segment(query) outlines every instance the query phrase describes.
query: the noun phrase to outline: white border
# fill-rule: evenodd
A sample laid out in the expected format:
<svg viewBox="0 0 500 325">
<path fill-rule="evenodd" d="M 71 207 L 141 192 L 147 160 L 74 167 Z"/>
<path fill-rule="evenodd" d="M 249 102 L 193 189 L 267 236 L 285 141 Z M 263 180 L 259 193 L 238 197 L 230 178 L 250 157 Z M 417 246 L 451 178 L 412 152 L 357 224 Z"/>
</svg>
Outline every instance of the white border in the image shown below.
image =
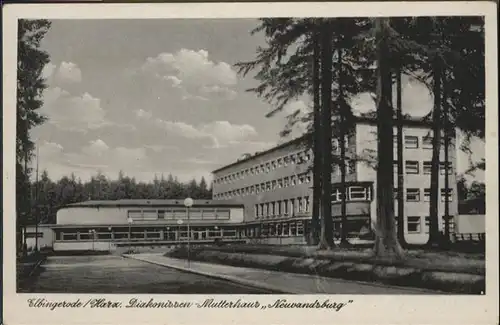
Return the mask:
<svg viewBox="0 0 500 325">
<path fill-rule="evenodd" d="M 4 216 L 3 230 L 4 240 L 3 314 L 5 324 L 109 324 L 167 323 L 176 324 L 221 324 L 225 323 L 258 324 L 266 323 L 281 324 L 330 324 L 334 323 L 353 324 L 365 323 L 376 324 L 384 323 L 399 324 L 415 323 L 430 324 L 492 324 L 498 322 L 498 285 L 497 281 L 498 267 L 498 219 L 497 190 L 498 169 L 497 152 L 498 144 L 497 43 L 496 7 L 494 2 L 410 2 L 350 3 L 265 3 L 121 4 L 11 4 L 4 6 L 3 15 L 4 118 L 3 122 L 4 156 L 3 190 Z M 486 79 L 487 93 L 486 144 L 490 150 L 485 150 L 488 167 L 486 171 L 487 191 L 487 291 L 485 296 L 399 296 L 379 295 L 353 296 L 337 295 L 320 297 L 338 301 L 354 300 L 354 303 L 337 313 L 325 310 L 275 309 L 260 310 L 240 309 L 227 310 L 221 309 L 161 309 L 130 310 L 126 309 L 60 309 L 52 311 L 27 307 L 26 299 L 43 295 L 15 294 L 15 162 L 15 135 L 17 18 L 76 19 L 137 19 L 160 18 L 243 18 L 307 16 L 311 17 L 332 16 L 342 17 L 355 16 L 408 16 L 412 15 L 484 15 L 486 19 Z M 139 295 L 144 299 L 151 297 L 159 299 L 184 300 L 203 300 L 205 295 Z M 48 299 L 84 299 L 90 295 L 44 295 Z M 274 301 L 278 296 L 243 296 L 248 300 L 259 299 L 261 303 Z M 318 295 L 292 296 L 288 299 L 301 301 L 317 299 Z M 133 296 L 115 295 L 98 295 L 107 298 L 127 301 Z M 232 295 L 223 297 L 234 299 L 239 297 Z"/>
</svg>

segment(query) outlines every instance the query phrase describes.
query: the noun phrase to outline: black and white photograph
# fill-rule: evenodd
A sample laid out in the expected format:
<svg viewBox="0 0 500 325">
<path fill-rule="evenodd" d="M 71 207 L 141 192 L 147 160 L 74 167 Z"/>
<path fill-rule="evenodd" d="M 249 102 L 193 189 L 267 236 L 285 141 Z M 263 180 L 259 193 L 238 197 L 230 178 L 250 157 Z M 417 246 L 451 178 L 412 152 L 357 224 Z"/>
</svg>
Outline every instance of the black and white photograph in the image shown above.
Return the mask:
<svg viewBox="0 0 500 325">
<path fill-rule="evenodd" d="M 48 15 L 17 17 L 12 99 L 10 127 L 12 152 L 4 150 L 4 162 L 10 159 L 9 181 L 12 226 L 3 227 L 13 241 L 3 248 L 15 253 L 15 293 L 30 296 L 29 305 L 37 310 L 52 307 L 48 294 L 124 296 L 123 307 L 166 308 L 158 297 L 176 294 L 186 298 L 202 295 L 201 303 L 208 308 L 249 308 L 243 300 L 222 303 L 217 295 L 265 297 L 269 295 L 323 295 L 293 307 L 289 299 L 275 299 L 270 308 L 348 308 L 333 302 L 336 294 L 362 298 L 377 295 L 485 296 L 492 287 L 486 284 L 486 241 L 498 231 L 487 227 L 488 218 L 498 219 L 498 208 L 486 204 L 486 191 L 496 196 L 497 184 L 491 182 L 490 168 L 498 169 L 497 161 L 485 158 L 497 155 L 497 112 L 490 116 L 487 96 L 496 95 L 495 85 L 487 84 L 486 15 L 482 13 L 420 15 L 409 10 L 395 15 L 365 14 L 331 15 L 267 15 L 265 10 L 252 17 L 163 18 L 117 17 L 52 18 Z"/>
</svg>

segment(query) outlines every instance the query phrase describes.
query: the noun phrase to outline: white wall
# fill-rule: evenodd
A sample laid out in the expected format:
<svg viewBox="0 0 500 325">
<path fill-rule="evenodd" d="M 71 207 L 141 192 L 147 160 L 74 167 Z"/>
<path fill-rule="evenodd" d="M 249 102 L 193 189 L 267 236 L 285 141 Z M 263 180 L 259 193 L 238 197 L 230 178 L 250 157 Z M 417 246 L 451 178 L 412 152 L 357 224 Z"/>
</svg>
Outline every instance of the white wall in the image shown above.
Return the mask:
<svg viewBox="0 0 500 325">
<path fill-rule="evenodd" d="M 478 234 L 486 232 L 485 225 L 485 215 L 457 215 L 456 218 L 455 229 L 457 233 L 466 234 Z"/>
<path fill-rule="evenodd" d="M 54 238 L 54 232 L 51 228 L 44 225 L 39 227 L 31 226 L 27 227 L 26 230 L 27 233 L 33 233 L 33 234 L 37 231 L 42 234 L 42 235 L 43 236 L 38 238 L 38 247 L 40 248 L 51 247 L 53 246 Z M 34 238 L 26 238 L 26 243 L 28 248 L 33 247 L 33 249 L 36 245 L 36 238 L 32 237 Z"/>
<path fill-rule="evenodd" d="M 424 202 L 424 188 L 430 188 L 430 174 L 423 174 L 423 161 L 431 161 L 432 157 L 432 150 L 422 148 L 422 137 L 433 133 L 430 129 L 412 126 L 404 128 L 403 135 L 411 135 L 419 137 L 419 149 L 404 149 L 403 156 L 403 160 L 414 160 L 419 161 L 419 174 L 405 174 L 405 189 L 410 188 L 420 188 L 420 202 L 405 202 L 405 216 L 420 216 L 421 220 L 420 233 L 405 233 L 408 242 L 417 244 L 426 242 L 428 237 L 426 233 L 425 217 L 429 215 L 429 202 Z M 357 155 L 363 157 L 374 156 L 376 162 L 377 148 L 377 143 L 376 126 L 365 124 L 357 124 L 356 129 L 356 151 Z M 358 162 L 356 170 L 357 172 L 357 181 L 370 181 L 374 182 L 374 199 L 371 203 L 370 209 L 372 221 L 376 221 L 376 170 L 365 162 Z M 454 143 L 450 140 L 449 159 L 452 165 L 453 171 L 449 178 L 449 185 L 452 190 L 452 199 L 449 206 L 451 216 L 456 216 L 458 213 L 458 198 L 456 176 L 456 158 Z M 443 225 L 441 218 L 444 214 L 444 203 L 440 198 L 438 207 L 440 219 L 438 228 L 442 231 Z M 444 188 L 444 175 L 440 175 L 439 182 L 439 188 Z M 397 176 L 395 172 L 394 177 L 394 187 L 397 187 Z M 394 160 L 397 160 L 397 147 L 394 150 Z M 440 160 L 444 162 L 444 150 L 442 150 Z M 394 210 L 397 215 L 397 202 L 395 202 Z M 394 135 L 398 134 L 396 128 L 394 128 Z M 407 232 L 407 226 L 405 221 L 405 231 Z"/>
<path fill-rule="evenodd" d="M 115 250 L 116 246 L 107 242 L 102 242 L 96 241 L 93 243 L 90 241 L 73 241 L 71 242 L 55 242 L 53 247 L 54 251 L 68 251 L 72 250 L 83 251 L 106 251 Z"/>
</svg>

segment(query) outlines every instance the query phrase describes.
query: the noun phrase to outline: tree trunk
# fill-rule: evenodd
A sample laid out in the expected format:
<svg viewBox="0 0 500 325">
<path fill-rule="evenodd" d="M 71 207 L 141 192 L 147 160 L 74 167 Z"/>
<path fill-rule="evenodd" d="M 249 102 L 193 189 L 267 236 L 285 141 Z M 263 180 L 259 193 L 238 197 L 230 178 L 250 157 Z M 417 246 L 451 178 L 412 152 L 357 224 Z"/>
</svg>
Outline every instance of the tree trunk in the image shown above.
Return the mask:
<svg viewBox="0 0 500 325">
<path fill-rule="evenodd" d="M 430 188 L 429 219 L 429 236 L 427 244 L 428 246 L 435 247 L 439 245 L 439 227 L 438 223 L 439 217 L 439 184 L 441 140 L 441 63 L 438 57 L 433 60 L 433 75 L 434 83 L 433 88 L 434 102 L 434 106 L 432 114 L 433 136 L 432 144 L 433 146 L 432 152 Z"/>
<path fill-rule="evenodd" d="M 320 227 L 321 201 L 322 187 L 321 183 L 322 175 L 322 134 L 321 118 L 320 93 L 320 80 L 319 76 L 320 70 L 320 45 L 317 31 L 315 31 L 313 37 L 314 46 L 313 63 L 313 100 L 314 110 L 313 143 L 313 201 L 310 237 L 310 245 L 318 245 L 320 237 Z"/>
<path fill-rule="evenodd" d="M 449 172 L 450 170 L 448 165 L 450 164 L 449 159 L 449 143 L 450 137 L 449 112 L 447 86 L 446 75 L 446 71 L 443 71 L 442 78 L 443 99 L 444 127 L 444 153 L 445 173 L 444 186 L 446 193 L 445 199 L 444 214 L 444 244 L 448 244 L 450 240 L 450 229 L 449 200 L 449 196 L 447 195 L 450 188 L 449 183 Z"/>
<path fill-rule="evenodd" d="M 322 24 L 321 35 L 321 85 L 323 138 L 323 163 L 322 174 L 323 178 L 322 185 L 322 221 L 323 227 L 322 236 L 320 244 L 320 249 L 330 249 L 334 247 L 333 228 L 333 222 L 331 210 L 331 184 L 332 162 L 332 114 L 331 110 L 332 94 L 332 62 L 333 58 L 332 39 L 332 28 L 331 23 L 328 19 Z"/>
<path fill-rule="evenodd" d="M 340 164 L 341 178 L 340 182 L 341 202 L 341 239 L 340 244 L 344 247 L 349 245 L 347 238 L 348 231 L 346 209 L 346 201 L 347 197 L 346 188 L 346 145 L 345 141 L 346 133 L 346 116 L 343 89 L 342 57 L 342 49 L 339 45 L 338 52 L 338 82 L 339 96 L 338 100 L 340 119 L 340 134 L 339 138 L 340 154 Z"/>
<path fill-rule="evenodd" d="M 404 172 L 403 163 L 404 159 L 403 134 L 403 124 L 402 101 L 401 67 L 399 65 L 396 73 L 397 95 L 397 121 L 398 119 L 397 128 L 397 152 L 398 196 L 398 205 L 397 228 L 398 240 L 401 246 L 406 247 L 407 245 L 405 237 L 405 216 L 404 195 L 405 191 L 404 186 Z"/>
<path fill-rule="evenodd" d="M 392 99 L 392 75 L 388 40 L 389 18 L 377 18 L 375 22 L 377 45 L 377 116 L 377 133 L 378 137 L 377 146 L 378 157 L 376 195 L 377 195 L 377 216 L 375 230 L 376 237 L 374 251 L 375 255 L 379 257 L 389 257 L 399 259 L 403 257 L 403 251 L 397 239 L 395 226 L 394 213 L 394 204 L 393 185 L 394 181 L 393 168 L 393 148 L 394 144 L 393 137 L 393 111 L 391 103 Z"/>
</svg>

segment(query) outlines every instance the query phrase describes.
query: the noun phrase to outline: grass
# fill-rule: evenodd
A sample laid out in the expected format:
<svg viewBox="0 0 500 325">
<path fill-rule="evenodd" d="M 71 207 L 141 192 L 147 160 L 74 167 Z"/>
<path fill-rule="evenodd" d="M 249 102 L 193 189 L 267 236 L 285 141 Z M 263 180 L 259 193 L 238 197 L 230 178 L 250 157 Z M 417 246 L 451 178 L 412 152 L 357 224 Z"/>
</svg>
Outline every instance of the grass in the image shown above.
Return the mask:
<svg viewBox="0 0 500 325">
<path fill-rule="evenodd" d="M 364 263 L 383 266 L 394 266 L 414 268 L 431 271 L 466 273 L 484 275 L 485 273 L 485 262 L 484 253 L 478 253 L 474 254 L 449 251 L 432 251 L 420 249 L 407 250 L 405 259 L 401 261 L 374 257 L 372 249 L 351 247 L 352 248 L 339 248 L 329 251 L 323 251 L 319 250 L 314 246 L 283 246 L 261 245 L 254 246 L 244 245 L 229 245 L 220 247 L 210 246 L 201 246 L 192 248 L 192 252 L 199 250 L 208 250 L 221 252 L 234 253 L 266 255 L 272 255 L 301 258 L 312 258 L 331 261 L 346 262 Z"/>
<path fill-rule="evenodd" d="M 252 247 L 244 246 L 208 247 L 192 247 L 189 253 L 191 259 L 211 263 L 293 273 L 299 273 L 351 280 L 383 283 L 392 285 L 416 287 L 465 294 L 478 294 L 485 290 L 484 267 L 484 260 L 477 259 L 470 259 L 452 254 L 446 255 L 438 252 L 414 251 L 407 252 L 407 260 L 397 263 L 393 261 L 376 259 L 372 256 L 371 250 L 350 248 L 340 249 L 333 251 L 318 251 L 310 247 L 290 247 L 262 246 Z M 185 259 L 188 254 L 186 247 L 180 247 L 164 254 L 169 257 Z"/>
</svg>

